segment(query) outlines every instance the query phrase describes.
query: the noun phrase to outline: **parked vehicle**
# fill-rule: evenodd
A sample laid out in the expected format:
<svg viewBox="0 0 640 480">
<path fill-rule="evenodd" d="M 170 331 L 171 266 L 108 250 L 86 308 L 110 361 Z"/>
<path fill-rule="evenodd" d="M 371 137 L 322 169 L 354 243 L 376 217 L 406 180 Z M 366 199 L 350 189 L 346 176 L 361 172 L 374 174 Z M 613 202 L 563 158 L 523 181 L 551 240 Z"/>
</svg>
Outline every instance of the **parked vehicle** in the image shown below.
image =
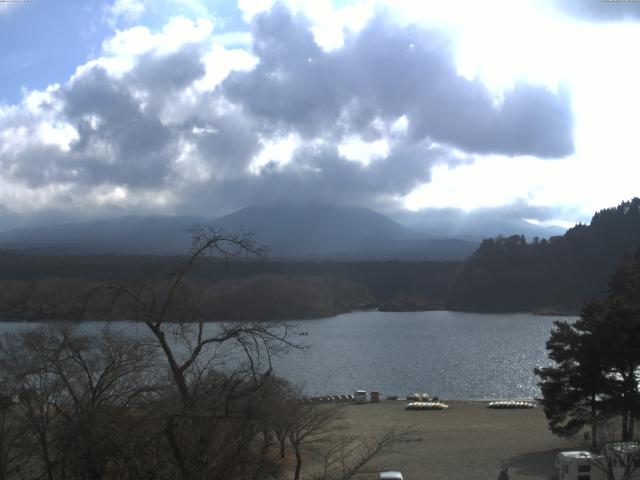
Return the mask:
<svg viewBox="0 0 640 480">
<path fill-rule="evenodd" d="M 368 396 L 366 391 L 362 390 L 356 390 L 354 393 L 354 402 L 357 403 L 367 403 L 368 401 Z"/>
<path fill-rule="evenodd" d="M 633 442 L 615 442 L 604 445 L 599 455 L 588 451 L 567 451 L 558 453 L 556 459 L 557 476 L 558 480 L 605 480 L 611 477 L 616 480 L 640 480 L 640 444 Z"/>
<path fill-rule="evenodd" d="M 601 469 L 598 468 L 598 464 L 602 462 L 603 457 L 599 456 L 587 451 L 567 451 L 558 453 L 556 459 L 557 476 L 559 480 L 604 480 L 605 477 Z"/>
</svg>

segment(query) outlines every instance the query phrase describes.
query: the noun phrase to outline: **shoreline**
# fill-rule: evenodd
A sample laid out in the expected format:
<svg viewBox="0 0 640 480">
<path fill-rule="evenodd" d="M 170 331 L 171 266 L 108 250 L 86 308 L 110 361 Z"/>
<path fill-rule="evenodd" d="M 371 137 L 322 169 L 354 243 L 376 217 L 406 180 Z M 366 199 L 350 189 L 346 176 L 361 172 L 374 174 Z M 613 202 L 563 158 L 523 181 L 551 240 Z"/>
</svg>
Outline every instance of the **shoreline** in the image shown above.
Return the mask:
<svg viewBox="0 0 640 480">
<path fill-rule="evenodd" d="M 496 315 L 520 315 L 524 314 L 542 317 L 579 317 L 579 312 L 568 312 L 552 310 L 514 311 L 489 311 L 463 310 L 449 309 L 445 307 L 434 307 L 419 309 L 383 309 L 379 307 L 365 308 L 357 308 L 346 310 L 334 311 L 331 315 L 315 316 L 302 316 L 295 318 L 266 318 L 257 320 L 243 319 L 233 319 L 229 320 L 217 319 L 204 320 L 204 323 L 241 322 L 248 322 L 252 321 L 263 322 L 303 322 L 313 320 L 321 320 L 335 317 L 340 315 L 363 312 L 398 313 L 444 312 Z M 90 318 L 80 320 L 67 318 L 60 318 L 56 319 L 52 318 L 44 319 L 35 318 L 30 316 L 20 317 L 13 316 L 7 317 L 0 315 L 0 323 L 43 323 L 66 322 L 138 322 L 141 320 L 135 320 L 119 318 L 113 318 L 105 320 Z M 167 323 L 179 323 L 178 321 L 174 321 L 168 320 Z"/>
</svg>

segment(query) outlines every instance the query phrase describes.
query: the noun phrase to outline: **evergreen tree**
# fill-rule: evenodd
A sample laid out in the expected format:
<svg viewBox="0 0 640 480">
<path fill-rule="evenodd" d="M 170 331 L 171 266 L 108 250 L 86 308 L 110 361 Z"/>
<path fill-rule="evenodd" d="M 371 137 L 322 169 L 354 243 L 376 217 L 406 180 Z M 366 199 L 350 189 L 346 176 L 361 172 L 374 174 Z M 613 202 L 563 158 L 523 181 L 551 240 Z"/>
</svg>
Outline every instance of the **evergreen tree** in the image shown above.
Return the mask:
<svg viewBox="0 0 640 480">
<path fill-rule="evenodd" d="M 573 436 L 586 425 L 591 425 L 593 445 L 596 444 L 598 423 L 617 414 L 621 420 L 621 436 L 623 441 L 632 440 L 636 420 L 640 415 L 640 394 L 638 381 L 640 377 L 640 266 L 640 248 L 635 255 L 629 257 L 611 274 L 609 294 L 605 301 L 585 304 L 580 319 L 573 323 L 556 322 L 547 345 L 550 359 L 556 362 L 554 366 L 535 369 L 543 395 L 542 403 L 551 431 L 560 436 Z"/>
<path fill-rule="evenodd" d="M 581 320 L 573 324 L 563 321 L 556 321 L 550 337 L 546 344 L 550 359 L 555 362 L 557 366 L 535 369 L 535 373 L 540 377 L 540 385 L 543 396 L 541 402 L 551 430 L 554 434 L 565 437 L 572 437 L 588 424 L 591 428 L 592 445 L 597 443 L 597 425 L 613 414 L 611 402 L 602 396 L 602 392 L 608 390 L 608 380 L 603 373 L 605 369 L 600 350 L 601 345 L 588 329 L 593 320 L 601 318 L 604 308 L 602 304 L 594 302 L 586 305 L 582 312 Z"/>
</svg>

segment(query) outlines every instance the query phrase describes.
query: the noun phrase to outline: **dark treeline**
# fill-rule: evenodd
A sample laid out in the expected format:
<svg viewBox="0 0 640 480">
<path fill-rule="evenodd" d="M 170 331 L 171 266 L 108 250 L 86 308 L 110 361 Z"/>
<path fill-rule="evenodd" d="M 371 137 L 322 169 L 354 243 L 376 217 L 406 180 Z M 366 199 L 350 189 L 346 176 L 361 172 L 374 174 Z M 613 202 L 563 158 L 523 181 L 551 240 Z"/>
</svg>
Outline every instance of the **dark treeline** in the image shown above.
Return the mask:
<svg viewBox="0 0 640 480">
<path fill-rule="evenodd" d="M 264 260 L 211 262 L 201 260 L 195 265 L 190 280 L 185 283 L 182 294 L 192 299 L 210 320 L 288 319 L 324 317 L 356 309 L 382 305 L 399 310 L 446 305 L 448 290 L 460 264 L 452 262 L 276 262 Z M 181 257 L 111 255 L 89 256 L 38 256 L 2 253 L 0 257 L 0 319 L 60 319 L 75 318 L 84 296 L 95 285 L 102 284 L 151 282 L 161 286 L 180 263 Z M 117 317 L 130 318 L 130 313 L 124 308 L 111 313 Z"/>
<path fill-rule="evenodd" d="M 613 208 L 602 210 L 594 215 L 590 225 L 578 225 L 569 230 L 562 236 L 527 242 L 523 236 L 500 237 L 483 241 L 476 253 L 466 261 L 453 284 L 449 304 L 454 309 L 484 311 L 531 311 L 548 309 L 566 311 L 578 311 L 583 303 L 591 299 L 603 298 L 606 293 L 608 276 L 625 255 L 632 253 L 640 243 L 640 198 L 636 198 Z"/>
</svg>

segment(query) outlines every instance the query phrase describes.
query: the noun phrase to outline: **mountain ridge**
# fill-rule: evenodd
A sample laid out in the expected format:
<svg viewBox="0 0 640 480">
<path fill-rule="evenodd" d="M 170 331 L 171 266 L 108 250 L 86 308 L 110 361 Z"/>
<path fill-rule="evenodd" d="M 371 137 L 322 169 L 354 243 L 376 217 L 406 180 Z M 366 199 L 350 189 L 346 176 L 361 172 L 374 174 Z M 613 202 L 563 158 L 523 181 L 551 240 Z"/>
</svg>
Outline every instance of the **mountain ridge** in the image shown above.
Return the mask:
<svg viewBox="0 0 640 480">
<path fill-rule="evenodd" d="M 367 261 L 397 260 L 404 261 L 427 260 L 460 260 L 471 255 L 479 245 L 477 238 L 449 237 L 429 233 L 428 226 L 419 231 L 368 208 L 327 205 L 271 205 L 267 206 L 249 206 L 213 221 L 229 231 L 248 230 L 255 232 L 257 243 L 269 247 L 270 257 L 278 259 L 348 261 L 350 260 Z M 188 230 L 196 223 L 208 223 L 212 221 L 202 216 L 130 216 L 125 216 L 37 226 L 23 227 L 0 231 L 0 249 L 39 254 L 138 254 L 169 255 L 186 253 L 191 245 Z"/>
<path fill-rule="evenodd" d="M 258 244 L 267 246 L 272 257 L 281 259 L 350 260 L 423 260 L 427 259 L 448 260 L 465 258 L 477 248 L 477 242 L 455 239 L 432 239 L 415 233 L 386 216 L 367 208 L 324 205 L 302 206 L 250 206 L 213 221 L 232 233 L 241 229 L 253 231 Z M 186 216 L 127 216 L 42 226 L 23 227 L 0 231 L 0 249 L 40 254 L 184 254 L 190 247 L 189 228 L 195 223 L 209 223 L 204 217 Z"/>
</svg>

